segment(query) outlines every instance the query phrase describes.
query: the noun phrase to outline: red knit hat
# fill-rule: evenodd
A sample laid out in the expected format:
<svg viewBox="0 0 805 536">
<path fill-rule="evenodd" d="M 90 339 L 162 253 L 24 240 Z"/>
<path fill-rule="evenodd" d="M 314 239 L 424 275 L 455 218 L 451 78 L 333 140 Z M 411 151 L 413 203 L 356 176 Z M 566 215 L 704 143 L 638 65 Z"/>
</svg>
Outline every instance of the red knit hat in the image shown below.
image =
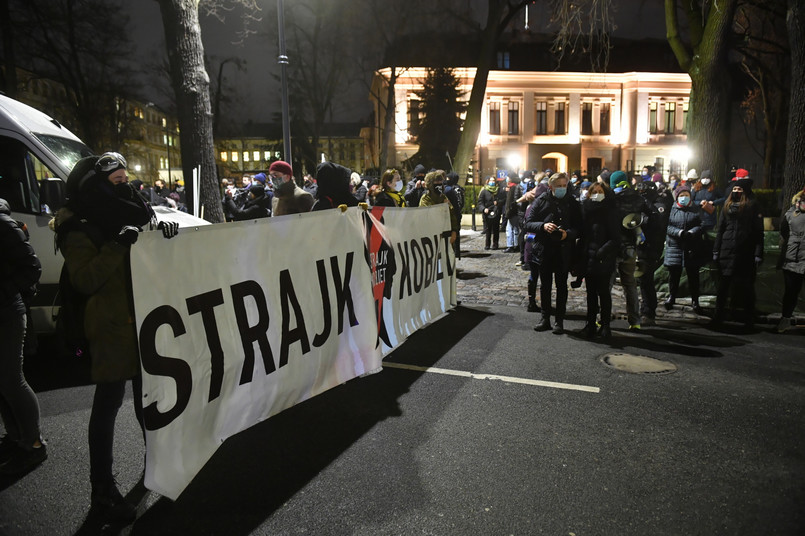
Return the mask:
<svg viewBox="0 0 805 536">
<path fill-rule="evenodd" d="M 749 172 L 746 169 L 740 168 L 736 170 L 735 177 L 737 179 L 746 178 L 749 176 Z"/>
<path fill-rule="evenodd" d="M 287 162 L 281 161 L 276 161 L 271 164 L 269 169 L 269 173 L 276 171 L 284 175 L 293 175 L 293 171 L 291 166 Z"/>
</svg>

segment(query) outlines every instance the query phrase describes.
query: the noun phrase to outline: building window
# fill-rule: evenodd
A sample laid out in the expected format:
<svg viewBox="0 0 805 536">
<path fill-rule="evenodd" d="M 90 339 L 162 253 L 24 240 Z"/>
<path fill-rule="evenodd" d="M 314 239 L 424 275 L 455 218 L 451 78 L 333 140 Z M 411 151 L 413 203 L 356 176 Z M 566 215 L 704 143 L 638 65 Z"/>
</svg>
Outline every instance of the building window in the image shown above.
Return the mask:
<svg viewBox="0 0 805 536">
<path fill-rule="evenodd" d="M 497 69 L 510 69 L 510 52 L 497 52 Z"/>
<path fill-rule="evenodd" d="M 508 135 L 519 135 L 519 102 L 508 102 Z"/>
<path fill-rule="evenodd" d="M 610 103 L 602 103 L 600 110 L 600 135 L 610 135 L 611 131 L 610 122 Z"/>
<path fill-rule="evenodd" d="M 245 162 L 249 162 L 250 160 L 250 155 L 248 151 L 244 151 L 243 154 L 243 161 Z"/>
<path fill-rule="evenodd" d="M 253 151 L 253 160 L 254 162 L 258 162 L 260 159 L 260 152 L 258 151 Z"/>
<path fill-rule="evenodd" d="M 593 103 L 589 102 L 583 102 L 582 105 L 582 116 L 581 135 L 593 135 L 593 125 L 592 121 L 593 107 Z"/>
<path fill-rule="evenodd" d="M 232 159 L 231 157 L 232 162 L 238 162 L 239 158 L 239 153 L 236 151 L 232 151 L 231 155 Z"/>
<path fill-rule="evenodd" d="M 657 102 L 651 102 L 649 110 L 649 132 L 652 134 L 658 134 L 657 115 Z"/>
<path fill-rule="evenodd" d="M 665 134 L 673 134 L 675 131 L 675 110 L 676 106 L 675 103 L 669 102 L 665 104 Z"/>
<path fill-rule="evenodd" d="M 409 132 L 415 131 L 419 128 L 420 122 L 420 115 L 421 101 L 412 98 L 409 102 L 409 107 L 408 112 L 409 118 Z"/>
<path fill-rule="evenodd" d="M 536 117 L 535 126 L 536 124 L 535 133 L 537 135 L 547 135 L 547 102 L 536 102 Z"/>
<path fill-rule="evenodd" d="M 682 132 L 683 134 L 687 134 L 688 130 L 688 119 L 689 115 L 688 113 L 689 107 L 689 103 L 685 102 L 682 106 L 682 113 L 683 117 Z"/>
<path fill-rule="evenodd" d="M 500 102 L 489 102 L 489 134 L 494 135 L 500 135 Z"/>
<path fill-rule="evenodd" d="M 268 151 L 264 151 L 263 156 L 264 156 L 263 160 L 267 162 L 271 160 L 270 152 Z"/>
<path fill-rule="evenodd" d="M 556 103 L 555 116 L 555 123 L 554 134 L 558 135 L 565 134 L 565 103 Z"/>
<path fill-rule="evenodd" d="M 227 162 L 228 158 L 228 154 L 225 150 L 220 153 L 220 157 L 221 161 L 226 162 Z"/>
</svg>

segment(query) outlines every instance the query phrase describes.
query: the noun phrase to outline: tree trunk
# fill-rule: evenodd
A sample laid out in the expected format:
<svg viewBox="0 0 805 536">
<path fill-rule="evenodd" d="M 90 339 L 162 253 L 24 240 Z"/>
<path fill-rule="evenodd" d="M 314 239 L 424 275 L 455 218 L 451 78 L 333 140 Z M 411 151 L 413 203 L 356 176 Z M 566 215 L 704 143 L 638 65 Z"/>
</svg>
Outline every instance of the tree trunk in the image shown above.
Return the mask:
<svg viewBox="0 0 805 536">
<path fill-rule="evenodd" d="M 12 98 L 16 98 L 17 88 L 16 65 L 13 29 L 13 25 L 10 16 L 8 0 L 0 0 L 0 32 L 2 35 L 2 41 L 4 53 L 4 64 L 5 68 L 4 73 L 0 70 L 0 90 L 4 91 L 6 95 Z"/>
<path fill-rule="evenodd" d="M 786 23 L 791 54 L 791 82 L 789 118 L 784 171 L 783 214 L 789 208 L 791 199 L 795 193 L 801 191 L 805 185 L 805 109 L 803 105 L 805 101 L 805 86 L 802 82 L 805 78 L 805 31 L 803 27 L 805 23 L 805 5 L 799 0 L 788 0 Z"/>
<path fill-rule="evenodd" d="M 213 139 L 209 79 L 204 63 L 204 54 L 198 15 L 198 0 L 159 0 L 163 20 L 172 81 L 176 95 L 181 144 L 182 165 L 188 193 L 188 203 L 201 202 L 205 219 L 214 223 L 223 222 L 223 216 L 216 176 Z M 200 193 L 191 191 L 193 169 L 201 166 Z"/>
<path fill-rule="evenodd" d="M 396 66 L 392 66 L 388 84 L 388 90 L 385 109 L 384 126 L 381 137 L 379 161 L 379 171 L 381 175 L 388 168 L 389 156 L 389 147 L 396 122 L 396 83 L 399 73 Z M 396 154 L 394 160 L 396 164 Z"/>
<path fill-rule="evenodd" d="M 496 46 L 499 38 L 499 26 L 502 15 L 502 4 L 498 2 L 489 2 L 489 7 L 486 24 L 482 34 L 481 53 L 477 67 L 467 108 L 463 129 L 454 160 L 454 168 L 460 177 L 466 177 L 466 173 L 474 152 L 481 127 L 482 114 L 489 73 L 493 64 Z"/>
<path fill-rule="evenodd" d="M 688 167 L 701 171 L 705 169 L 712 169 L 714 181 L 720 186 L 726 183 L 728 172 L 728 138 L 730 119 L 728 74 L 722 64 L 713 64 L 709 65 L 699 65 L 690 71 L 691 85 L 688 131 L 688 144 L 692 151 L 691 159 Z"/>
</svg>

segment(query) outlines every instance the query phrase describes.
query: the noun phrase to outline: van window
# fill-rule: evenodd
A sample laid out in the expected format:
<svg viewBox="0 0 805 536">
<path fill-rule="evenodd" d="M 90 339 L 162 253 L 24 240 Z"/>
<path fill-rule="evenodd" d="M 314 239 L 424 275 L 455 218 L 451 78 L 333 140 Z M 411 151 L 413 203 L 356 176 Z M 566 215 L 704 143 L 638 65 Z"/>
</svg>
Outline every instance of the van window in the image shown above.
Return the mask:
<svg viewBox="0 0 805 536">
<path fill-rule="evenodd" d="M 91 150 L 83 143 L 73 140 L 56 136 L 34 133 L 32 134 L 47 147 L 63 165 L 65 169 L 71 170 L 74 166 L 76 162 L 82 158 L 93 154 Z"/>
<path fill-rule="evenodd" d="M 6 199 L 10 206 L 12 211 L 36 214 L 41 213 L 43 209 L 39 200 L 39 180 L 58 176 L 28 150 L 26 146 L 18 140 L 0 136 L 0 198 Z"/>
</svg>

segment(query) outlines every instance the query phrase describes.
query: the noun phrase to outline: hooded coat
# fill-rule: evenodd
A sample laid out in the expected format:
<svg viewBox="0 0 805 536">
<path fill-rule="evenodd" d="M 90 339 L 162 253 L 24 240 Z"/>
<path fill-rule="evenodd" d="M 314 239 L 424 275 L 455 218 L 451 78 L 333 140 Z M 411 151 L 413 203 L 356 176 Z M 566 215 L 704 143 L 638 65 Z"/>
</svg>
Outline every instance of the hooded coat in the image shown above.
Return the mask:
<svg viewBox="0 0 805 536">
<path fill-rule="evenodd" d="M 131 286 L 129 259 L 130 245 L 118 243 L 115 239 L 123 225 L 143 226 L 149 223 L 153 213 L 139 196 L 129 196 L 125 188 L 133 189 L 126 183 L 112 187 L 103 175 L 82 172 L 87 160 L 98 157 L 88 157 L 78 162 L 68 178 L 67 190 L 73 190 L 67 205 L 58 211 L 53 223 L 57 236 L 57 245 L 62 254 L 71 283 L 75 290 L 88 296 L 84 317 L 84 330 L 90 346 L 92 380 L 97 383 L 124 380 L 139 374 L 139 363 Z"/>
<path fill-rule="evenodd" d="M 317 168 L 316 180 L 318 185 L 317 194 L 317 200 L 311 209 L 315 211 L 336 208 L 340 205 L 354 206 L 358 206 L 358 201 L 350 191 L 350 170 L 343 166 L 330 162 L 322 162 Z"/>
<path fill-rule="evenodd" d="M 414 169 L 412 178 L 410 180 L 407 184 L 404 196 L 407 204 L 411 207 L 418 207 L 421 196 L 425 193 L 425 187 L 417 188 L 416 184 L 419 180 L 423 180 L 427 169 L 422 164 L 418 164 Z"/>
<path fill-rule="evenodd" d="M 749 275 L 754 269 L 754 258 L 762 259 L 764 252 L 764 232 L 762 215 L 753 197 L 747 195 L 747 201 L 742 211 L 737 203 L 726 203 L 719 222 L 714 246 L 714 250 L 721 273 L 726 276 L 737 275 Z M 744 196 L 748 192 L 745 188 Z"/>
<path fill-rule="evenodd" d="M 425 192 L 420 199 L 420 206 L 431 206 L 446 203 L 450 208 L 451 231 L 458 232 L 460 229 L 460 224 L 453 209 L 452 205 L 446 195 L 436 190 L 435 181 L 438 179 L 444 179 L 440 172 L 431 172 L 426 175 L 425 180 Z"/>
<path fill-rule="evenodd" d="M 684 207 L 675 202 L 671 209 L 666 235 L 667 234 L 664 266 L 683 266 L 700 267 L 703 263 L 702 247 L 703 243 L 702 237 L 703 233 L 702 221 L 700 215 L 700 209 L 693 205 L 693 199 L 691 195 L 691 204 Z M 689 195 L 691 191 L 686 188 L 677 192 L 677 199 L 679 194 L 686 191 Z"/>
<path fill-rule="evenodd" d="M 615 270 L 617 256 L 620 250 L 620 225 L 611 195 L 607 195 L 603 201 L 595 202 L 588 198 L 581 203 L 583 219 L 582 244 L 582 250 L 585 274 L 595 275 L 608 274 Z"/>
</svg>

